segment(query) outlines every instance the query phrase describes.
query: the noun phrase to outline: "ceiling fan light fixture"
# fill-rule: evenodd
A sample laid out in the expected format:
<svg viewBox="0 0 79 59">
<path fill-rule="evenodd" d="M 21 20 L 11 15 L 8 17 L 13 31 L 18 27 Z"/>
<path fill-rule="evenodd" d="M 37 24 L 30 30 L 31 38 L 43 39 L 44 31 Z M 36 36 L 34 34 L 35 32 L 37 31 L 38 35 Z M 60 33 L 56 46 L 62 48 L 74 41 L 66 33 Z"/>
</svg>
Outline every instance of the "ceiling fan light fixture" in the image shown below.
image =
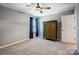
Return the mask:
<svg viewBox="0 0 79 59">
<path fill-rule="evenodd" d="M 43 13 L 43 11 L 40 11 L 40 13 Z"/>
</svg>

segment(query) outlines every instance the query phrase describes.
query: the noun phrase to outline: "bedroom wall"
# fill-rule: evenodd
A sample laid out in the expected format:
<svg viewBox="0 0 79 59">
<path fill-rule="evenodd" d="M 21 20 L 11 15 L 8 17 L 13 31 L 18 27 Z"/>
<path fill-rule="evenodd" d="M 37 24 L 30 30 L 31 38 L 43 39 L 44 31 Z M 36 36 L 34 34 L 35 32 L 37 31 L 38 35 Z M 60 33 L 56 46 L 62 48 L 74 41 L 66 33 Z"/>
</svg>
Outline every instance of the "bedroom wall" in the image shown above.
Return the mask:
<svg viewBox="0 0 79 59">
<path fill-rule="evenodd" d="M 14 42 L 20 41 L 26 39 L 26 41 L 29 37 L 29 17 L 32 15 L 24 14 L 23 14 L 15 10 L 1 6 L 0 7 L 0 47 Z"/>
<path fill-rule="evenodd" d="M 41 37 L 43 37 L 42 33 L 43 35 L 43 22 L 46 21 L 57 20 L 58 21 L 57 30 L 57 37 L 60 39 L 58 39 L 60 42 L 61 34 L 61 16 L 65 15 L 74 14 L 74 10 L 71 10 L 67 11 L 57 14 L 52 15 L 44 16 L 40 18 L 40 33 Z"/>
</svg>

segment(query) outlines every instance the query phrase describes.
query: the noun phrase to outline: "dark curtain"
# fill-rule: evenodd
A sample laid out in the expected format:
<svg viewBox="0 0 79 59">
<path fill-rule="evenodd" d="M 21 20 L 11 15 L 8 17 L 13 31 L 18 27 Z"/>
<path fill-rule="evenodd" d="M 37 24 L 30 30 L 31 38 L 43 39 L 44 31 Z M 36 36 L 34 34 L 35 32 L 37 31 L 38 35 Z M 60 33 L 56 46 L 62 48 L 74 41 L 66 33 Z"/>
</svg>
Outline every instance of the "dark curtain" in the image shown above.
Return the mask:
<svg viewBox="0 0 79 59">
<path fill-rule="evenodd" d="M 39 33 L 39 27 L 38 24 L 39 26 L 38 21 L 40 19 L 36 18 L 36 37 L 38 37 Z"/>
<path fill-rule="evenodd" d="M 32 38 L 33 38 L 33 17 L 30 17 L 30 33 L 29 37 Z"/>
</svg>

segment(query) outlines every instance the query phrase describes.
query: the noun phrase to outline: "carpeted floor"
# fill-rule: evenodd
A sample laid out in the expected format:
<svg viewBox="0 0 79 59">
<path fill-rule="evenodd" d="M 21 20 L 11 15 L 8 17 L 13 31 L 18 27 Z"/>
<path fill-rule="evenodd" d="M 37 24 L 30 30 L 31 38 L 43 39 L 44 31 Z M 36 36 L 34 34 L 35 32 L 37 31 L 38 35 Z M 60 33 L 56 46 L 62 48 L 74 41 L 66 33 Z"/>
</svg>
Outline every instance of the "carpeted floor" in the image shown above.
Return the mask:
<svg viewBox="0 0 79 59">
<path fill-rule="evenodd" d="M 71 44 L 67 44 L 58 42 L 55 42 L 43 39 L 37 38 L 33 39 L 32 39 L 19 43 L 12 46 L 1 49 L 0 50 L 0 55 L 71 55 L 75 54 L 73 52 L 73 48 L 74 50 L 75 45 Z"/>
</svg>

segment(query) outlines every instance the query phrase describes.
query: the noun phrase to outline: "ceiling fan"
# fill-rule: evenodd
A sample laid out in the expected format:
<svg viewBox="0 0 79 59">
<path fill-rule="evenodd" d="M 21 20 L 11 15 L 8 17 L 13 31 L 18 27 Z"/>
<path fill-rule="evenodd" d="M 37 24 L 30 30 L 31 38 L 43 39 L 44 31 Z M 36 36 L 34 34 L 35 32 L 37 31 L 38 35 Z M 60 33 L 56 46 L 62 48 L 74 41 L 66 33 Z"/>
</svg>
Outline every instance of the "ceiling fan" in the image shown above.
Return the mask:
<svg viewBox="0 0 79 59">
<path fill-rule="evenodd" d="M 50 10 L 51 9 L 51 7 L 47 7 L 42 5 L 43 3 L 36 3 L 36 7 L 35 7 L 37 10 L 40 11 L 40 13 L 43 13 L 43 10 L 46 9 L 46 10 Z M 35 5 L 35 3 L 29 3 L 25 5 L 28 7 L 28 6 L 32 6 Z M 42 5 L 42 6 L 41 5 Z"/>
<path fill-rule="evenodd" d="M 40 13 L 43 13 L 42 9 L 50 10 L 52 8 L 50 7 L 44 7 L 40 6 L 40 4 L 38 2 L 36 8 L 40 10 Z"/>
</svg>

